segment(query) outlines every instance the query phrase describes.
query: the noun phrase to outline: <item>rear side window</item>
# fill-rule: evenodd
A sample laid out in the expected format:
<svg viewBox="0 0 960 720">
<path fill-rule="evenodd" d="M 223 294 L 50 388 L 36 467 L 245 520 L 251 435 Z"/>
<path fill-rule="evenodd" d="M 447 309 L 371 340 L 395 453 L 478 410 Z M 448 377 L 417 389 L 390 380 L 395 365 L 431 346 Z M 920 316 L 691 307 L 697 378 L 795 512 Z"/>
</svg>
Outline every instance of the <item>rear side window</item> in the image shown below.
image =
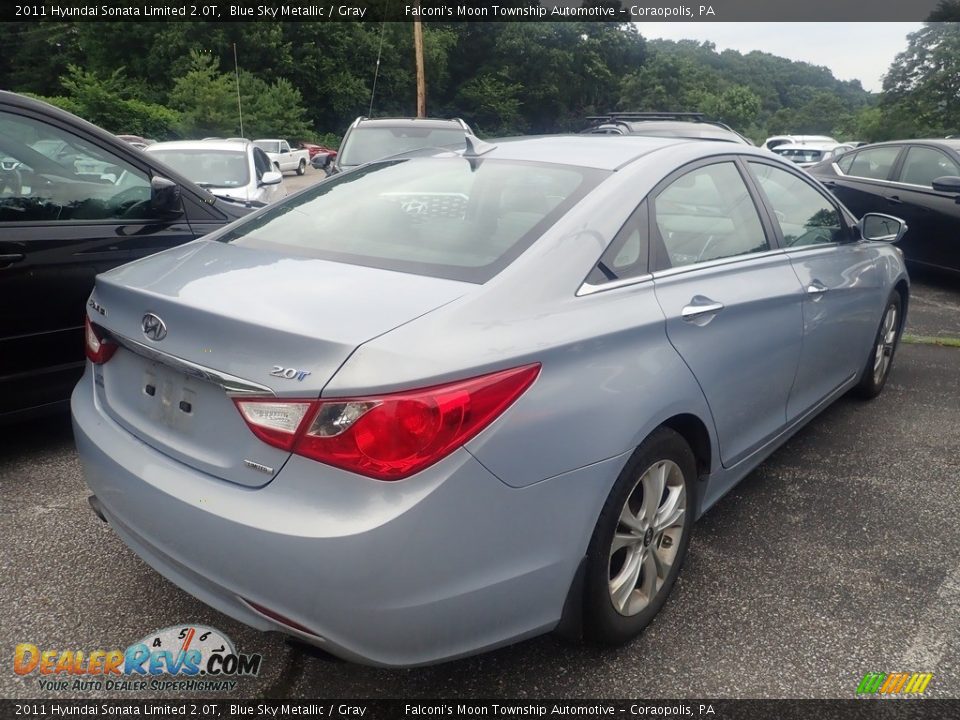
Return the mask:
<svg viewBox="0 0 960 720">
<path fill-rule="evenodd" d="M 340 166 L 351 167 L 422 148 L 431 148 L 452 147 L 456 149 L 465 149 L 465 131 L 460 127 L 442 128 L 426 128 L 413 126 L 391 127 L 368 127 L 358 126 L 351 131 L 339 155 Z"/>
<path fill-rule="evenodd" d="M 478 283 L 483 283 L 505 267 L 609 173 L 570 166 L 456 157 L 408 159 L 376 163 L 333 178 L 238 225 L 219 240 L 243 246 L 271 249 L 284 253 Z"/>
<path fill-rule="evenodd" d="M 899 147 L 894 146 L 869 149 L 850 154 L 840 159 L 837 164 L 845 174 L 859 177 L 883 180 L 887 179 L 900 151 Z"/>
<path fill-rule="evenodd" d="M 645 200 L 634 212 L 610 244 L 585 281 L 592 285 L 601 285 L 608 282 L 633 278 L 646 274 L 648 270 L 648 218 L 647 203 Z"/>
<path fill-rule="evenodd" d="M 682 266 L 769 250 L 769 246 L 754 203 L 738 170 L 732 162 L 724 162 L 698 168 L 678 178 L 660 192 L 653 201 L 655 224 L 663 246 L 657 254 L 657 269 Z"/>
</svg>

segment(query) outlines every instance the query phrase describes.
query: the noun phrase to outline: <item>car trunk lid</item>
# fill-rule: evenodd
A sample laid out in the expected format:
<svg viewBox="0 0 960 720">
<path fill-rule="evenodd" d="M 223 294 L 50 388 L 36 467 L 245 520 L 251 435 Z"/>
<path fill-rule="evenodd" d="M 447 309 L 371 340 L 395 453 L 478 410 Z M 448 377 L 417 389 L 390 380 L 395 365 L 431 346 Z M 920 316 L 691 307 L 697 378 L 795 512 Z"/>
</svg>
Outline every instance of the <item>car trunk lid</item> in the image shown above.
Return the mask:
<svg viewBox="0 0 960 720">
<path fill-rule="evenodd" d="M 107 363 L 94 367 L 97 395 L 104 412 L 143 442 L 189 465 L 220 478 L 250 486 L 262 486 L 275 476 L 289 455 L 258 440 L 247 427 L 231 398 L 240 395 L 314 398 L 358 345 L 451 301 L 470 289 L 470 284 L 308 258 L 293 258 L 269 251 L 243 248 L 211 241 L 198 241 L 99 275 L 92 303 L 91 319 L 113 336 L 121 347 Z M 161 321 L 163 331 L 143 330 L 147 314 Z"/>
</svg>

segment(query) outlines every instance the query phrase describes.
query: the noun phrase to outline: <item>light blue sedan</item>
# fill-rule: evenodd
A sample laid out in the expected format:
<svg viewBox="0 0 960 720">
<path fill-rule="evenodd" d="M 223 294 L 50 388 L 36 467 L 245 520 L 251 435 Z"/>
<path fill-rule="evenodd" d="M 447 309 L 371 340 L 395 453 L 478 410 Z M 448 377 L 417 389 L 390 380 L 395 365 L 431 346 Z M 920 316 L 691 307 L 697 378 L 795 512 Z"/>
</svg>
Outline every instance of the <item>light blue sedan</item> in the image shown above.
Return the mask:
<svg viewBox="0 0 960 720">
<path fill-rule="evenodd" d="M 901 254 L 892 244 L 905 230 L 898 218 L 872 214 L 858 221 L 809 175 L 764 150 L 701 141 L 617 136 L 572 136 L 469 143 L 466 151 L 429 150 L 365 165 L 269 206 L 219 232 L 100 275 L 87 312 L 87 369 L 72 398 L 75 433 L 95 511 L 151 566 L 200 600 L 258 629 L 282 631 L 358 662 L 399 667 L 466 656 L 551 630 L 614 645 L 634 638 L 663 606 L 681 568 L 695 520 L 798 429 L 845 392 L 875 397 L 886 381 L 907 310 L 910 286 Z"/>
</svg>

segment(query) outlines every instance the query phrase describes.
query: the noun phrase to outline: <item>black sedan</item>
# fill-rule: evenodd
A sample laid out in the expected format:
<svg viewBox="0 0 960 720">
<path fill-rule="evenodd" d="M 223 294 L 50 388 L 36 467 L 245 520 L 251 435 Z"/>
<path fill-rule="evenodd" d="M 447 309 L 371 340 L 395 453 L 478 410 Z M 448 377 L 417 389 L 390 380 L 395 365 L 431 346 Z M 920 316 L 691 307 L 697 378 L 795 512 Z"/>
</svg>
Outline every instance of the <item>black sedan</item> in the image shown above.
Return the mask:
<svg viewBox="0 0 960 720">
<path fill-rule="evenodd" d="M 931 139 L 887 142 L 869 145 L 807 168 L 859 217 L 869 212 L 890 213 L 905 220 L 910 228 L 900 243 L 908 262 L 960 272 L 960 139 Z"/>
<path fill-rule="evenodd" d="M 83 318 L 96 273 L 194 239 L 250 212 L 245 206 L 218 199 L 164 165 L 103 130 L 51 105 L 10 93 L 0 91 L 0 423 L 65 407 L 83 368 Z"/>
</svg>

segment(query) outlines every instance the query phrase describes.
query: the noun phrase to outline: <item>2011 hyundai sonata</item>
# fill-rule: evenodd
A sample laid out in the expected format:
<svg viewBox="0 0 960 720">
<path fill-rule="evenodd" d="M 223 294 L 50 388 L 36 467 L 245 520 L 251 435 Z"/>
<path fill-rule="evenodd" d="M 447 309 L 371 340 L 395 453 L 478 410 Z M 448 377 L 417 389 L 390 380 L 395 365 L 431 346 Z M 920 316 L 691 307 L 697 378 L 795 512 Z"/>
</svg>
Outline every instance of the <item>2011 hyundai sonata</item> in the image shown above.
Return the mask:
<svg viewBox="0 0 960 720">
<path fill-rule="evenodd" d="M 87 368 L 72 397 L 75 433 L 95 509 L 143 560 L 199 599 L 256 628 L 287 632 L 349 659 L 381 665 L 416 665 L 469 654 L 556 629 L 613 644 L 634 638 L 664 604 L 685 556 L 694 520 L 814 415 L 847 390 L 874 397 L 886 382 L 907 308 L 909 282 L 895 241 L 905 228 L 895 217 L 872 215 L 857 221 L 811 177 L 770 153 L 748 147 L 665 138 L 579 136 L 468 143 L 466 151 L 429 151 L 369 164 L 304 191 L 205 238 L 100 275 L 91 298 L 86 333 Z"/>
</svg>

